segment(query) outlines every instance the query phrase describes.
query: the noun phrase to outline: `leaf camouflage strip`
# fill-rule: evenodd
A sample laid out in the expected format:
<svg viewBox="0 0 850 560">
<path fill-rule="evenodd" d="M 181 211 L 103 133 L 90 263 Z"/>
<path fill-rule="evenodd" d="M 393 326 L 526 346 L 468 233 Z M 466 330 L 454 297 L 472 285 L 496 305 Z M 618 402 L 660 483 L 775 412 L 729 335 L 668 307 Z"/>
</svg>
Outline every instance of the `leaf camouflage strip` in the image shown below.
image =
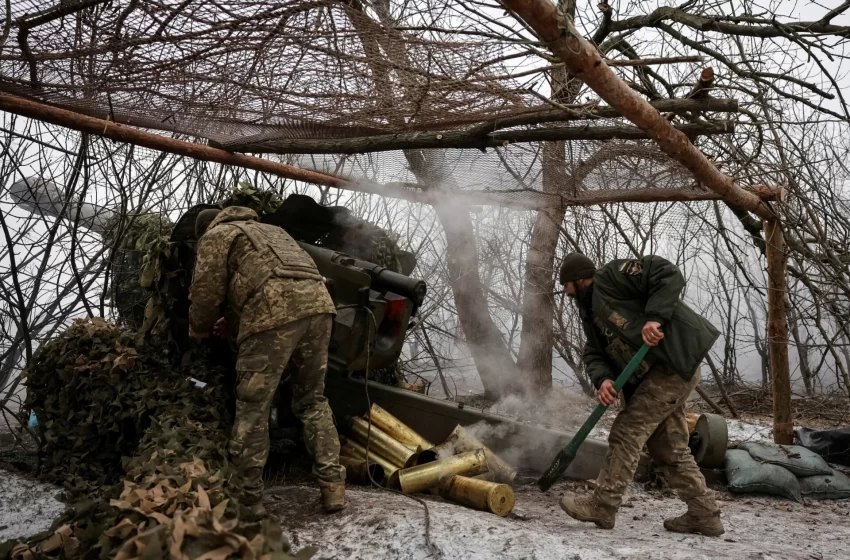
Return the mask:
<svg viewBox="0 0 850 560">
<path fill-rule="evenodd" d="M 0 545 L 0 558 L 29 559 L 56 558 L 115 558 L 119 560 L 158 558 L 191 559 L 207 554 L 209 558 L 274 559 L 309 558 L 314 553 L 310 547 L 293 556 L 276 520 L 248 524 L 239 520 L 239 489 L 226 450 L 230 419 L 224 387 L 224 369 L 198 359 L 188 368 L 172 368 L 163 357 L 162 348 L 134 348 L 133 334 L 99 318 L 75 321 L 66 332 L 42 346 L 26 373 L 28 404 L 37 414 L 41 428 L 40 452 L 42 459 L 41 478 L 64 483 L 69 509 L 46 531 L 21 542 L 12 540 Z M 187 380 L 188 376 L 207 381 L 207 387 L 200 391 Z"/>
</svg>

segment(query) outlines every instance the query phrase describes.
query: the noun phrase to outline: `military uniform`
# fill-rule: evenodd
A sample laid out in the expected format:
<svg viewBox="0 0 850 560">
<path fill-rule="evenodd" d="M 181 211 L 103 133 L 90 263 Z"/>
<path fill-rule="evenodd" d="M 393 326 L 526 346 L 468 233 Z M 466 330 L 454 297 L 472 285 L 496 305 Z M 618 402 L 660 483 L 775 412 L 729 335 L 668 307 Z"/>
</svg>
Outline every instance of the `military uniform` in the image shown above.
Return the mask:
<svg viewBox="0 0 850 560">
<path fill-rule="evenodd" d="M 331 411 L 323 394 L 329 341 L 335 308 L 314 262 L 283 229 L 257 222 L 255 211 L 242 207 L 227 207 L 214 218 L 199 241 L 191 291 L 190 326 L 198 334 L 208 334 L 223 313 L 229 324 L 238 326 L 237 395 L 236 417 L 228 450 L 236 467 L 241 472 L 244 502 L 259 504 L 262 498 L 262 472 L 269 453 L 268 419 L 273 398 L 284 368 L 290 363 L 293 387 L 293 412 L 303 422 L 305 444 L 314 461 L 314 473 L 321 483 L 344 483 L 345 471 L 339 464 L 339 442 Z"/>
<path fill-rule="evenodd" d="M 665 336 L 659 346 L 651 348 L 631 382 L 623 389 L 627 404 L 615 420 L 609 435 L 609 450 L 597 481 L 593 500 L 610 511 L 615 511 L 621 504 L 623 491 L 633 478 L 644 444 L 655 463 L 659 465 L 669 484 L 689 506 L 689 512 L 709 516 L 718 514 L 716 503 L 688 448 L 688 429 L 683 405 L 700 380 L 699 365 L 720 333 L 711 324 L 679 300 L 685 281 L 677 267 L 661 257 L 648 256 L 641 259 L 613 261 L 595 272 L 592 285 L 579 296 L 579 308 L 587 341 L 584 352 L 586 370 L 597 390 L 606 379 L 614 380 L 643 343 L 641 331 L 648 320 L 660 322 Z"/>
</svg>

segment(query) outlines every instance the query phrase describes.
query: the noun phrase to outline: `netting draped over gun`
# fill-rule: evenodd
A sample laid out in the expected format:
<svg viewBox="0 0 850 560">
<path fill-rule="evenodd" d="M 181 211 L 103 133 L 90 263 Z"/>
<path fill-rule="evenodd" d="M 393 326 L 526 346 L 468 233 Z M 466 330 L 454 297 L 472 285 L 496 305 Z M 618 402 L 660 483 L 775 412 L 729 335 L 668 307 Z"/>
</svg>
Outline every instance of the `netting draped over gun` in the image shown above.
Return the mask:
<svg viewBox="0 0 850 560">
<path fill-rule="evenodd" d="M 563 474 L 567 470 L 577 454 L 578 449 L 601 418 L 608 406 L 600 403 L 594 410 L 569 442 L 559 453 L 538 481 L 538 485 L 542 491 L 547 491 Z M 614 389 L 618 394 L 634 373 L 640 363 L 647 354 L 649 348 L 645 343 L 634 356 L 614 382 Z"/>
</svg>

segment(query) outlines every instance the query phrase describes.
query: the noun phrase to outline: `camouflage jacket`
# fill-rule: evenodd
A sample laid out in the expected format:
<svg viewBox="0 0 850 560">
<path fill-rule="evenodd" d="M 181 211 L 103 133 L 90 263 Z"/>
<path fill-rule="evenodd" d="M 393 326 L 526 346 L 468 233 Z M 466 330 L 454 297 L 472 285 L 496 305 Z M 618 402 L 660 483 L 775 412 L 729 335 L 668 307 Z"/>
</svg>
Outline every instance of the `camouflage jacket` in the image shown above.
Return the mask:
<svg viewBox="0 0 850 560">
<path fill-rule="evenodd" d="M 658 256 L 646 256 L 635 260 L 616 260 L 600 268 L 593 277 L 592 290 L 578 303 L 586 339 L 584 358 L 586 371 L 597 389 L 605 379 L 614 380 L 634 354 L 643 344 L 641 331 L 647 320 L 660 322 L 665 336 L 658 346 L 650 349 L 646 359 L 649 364 L 660 362 L 689 381 L 719 335 L 719 330 L 679 299 L 686 283 L 679 269 L 672 263 Z"/>
<path fill-rule="evenodd" d="M 225 316 L 231 326 L 238 329 L 237 343 L 253 334 L 272 329 L 308 316 L 335 313 L 335 308 L 314 262 L 282 228 L 257 222 L 257 214 L 251 209 L 235 206 L 226 208 L 213 220 L 199 241 L 192 285 L 190 291 L 191 306 L 189 316 L 191 329 L 200 334 L 209 333 L 220 316 Z"/>
</svg>

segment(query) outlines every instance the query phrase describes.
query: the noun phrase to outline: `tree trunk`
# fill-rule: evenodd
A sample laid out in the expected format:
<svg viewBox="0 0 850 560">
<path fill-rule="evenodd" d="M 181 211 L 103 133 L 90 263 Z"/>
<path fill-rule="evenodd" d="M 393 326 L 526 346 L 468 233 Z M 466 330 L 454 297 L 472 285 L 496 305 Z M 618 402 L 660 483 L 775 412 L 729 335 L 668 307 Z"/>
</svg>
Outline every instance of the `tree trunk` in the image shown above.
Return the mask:
<svg viewBox="0 0 850 560">
<path fill-rule="evenodd" d="M 799 330 L 796 312 L 793 306 L 789 305 L 788 312 L 788 316 L 789 330 L 792 335 L 797 350 L 802 378 L 808 395 L 813 395 L 814 393 L 811 368 L 808 357 L 808 346 L 801 338 Z"/>
<path fill-rule="evenodd" d="M 499 329 L 490 315 L 486 293 L 479 276 L 477 245 L 468 211 L 460 211 L 449 200 L 434 206 L 445 232 L 447 245 L 447 264 L 449 279 L 459 319 L 466 342 L 479 374 L 487 396 L 494 397 L 517 389 L 520 381 L 516 366 Z"/>
<path fill-rule="evenodd" d="M 526 387 L 535 393 L 541 393 L 552 387 L 554 296 L 555 283 L 554 266 L 560 228 L 565 216 L 565 207 L 538 211 L 531 237 L 525 268 L 523 292 L 521 342 L 517 363 L 517 367 L 525 379 Z M 547 194 L 560 194 L 566 186 L 565 175 L 565 142 L 545 142 L 542 146 L 542 173 L 543 191 Z M 582 84 L 569 76 L 565 68 L 561 67 L 550 71 L 551 97 L 556 103 L 574 103 Z M 576 4 L 575 0 L 559 0 L 558 8 L 571 17 L 575 14 Z"/>
<path fill-rule="evenodd" d="M 773 430 L 774 442 L 780 444 L 792 444 L 794 436 L 790 399 L 791 394 L 788 349 L 787 297 L 787 259 L 782 229 L 778 221 L 766 220 L 764 224 L 765 238 L 767 251 L 768 291 L 769 306 L 768 311 L 768 334 L 774 417 L 773 422 Z"/>
<path fill-rule="evenodd" d="M 486 292 L 480 278 L 477 241 L 468 209 L 449 196 L 442 197 L 436 196 L 434 207 L 446 235 L 448 280 L 452 290 L 459 321 L 468 347 L 488 397 L 494 397 L 509 391 L 518 391 L 521 381 L 518 370 L 500 330 L 490 315 Z M 404 152 L 410 168 L 420 183 L 428 185 L 432 193 L 439 195 L 440 189 L 453 186 L 451 177 L 445 175 L 444 170 L 452 167 L 444 164 L 447 151 L 428 150 L 427 157 L 419 149 Z"/>
<path fill-rule="evenodd" d="M 554 293 L 555 285 L 553 270 L 559 232 L 565 214 L 563 210 L 539 211 L 532 233 L 526 263 L 523 292 L 521 342 L 517 365 L 531 390 L 539 392 L 551 387 L 552 381 Z M 552 151 L 548 144 L 544 149 L 544 153 Z M 544 184 L 546 181 L 546 167 L 544 167 Z M 563 145 L 559 147 L 563 155 Z"/>
</svg>

